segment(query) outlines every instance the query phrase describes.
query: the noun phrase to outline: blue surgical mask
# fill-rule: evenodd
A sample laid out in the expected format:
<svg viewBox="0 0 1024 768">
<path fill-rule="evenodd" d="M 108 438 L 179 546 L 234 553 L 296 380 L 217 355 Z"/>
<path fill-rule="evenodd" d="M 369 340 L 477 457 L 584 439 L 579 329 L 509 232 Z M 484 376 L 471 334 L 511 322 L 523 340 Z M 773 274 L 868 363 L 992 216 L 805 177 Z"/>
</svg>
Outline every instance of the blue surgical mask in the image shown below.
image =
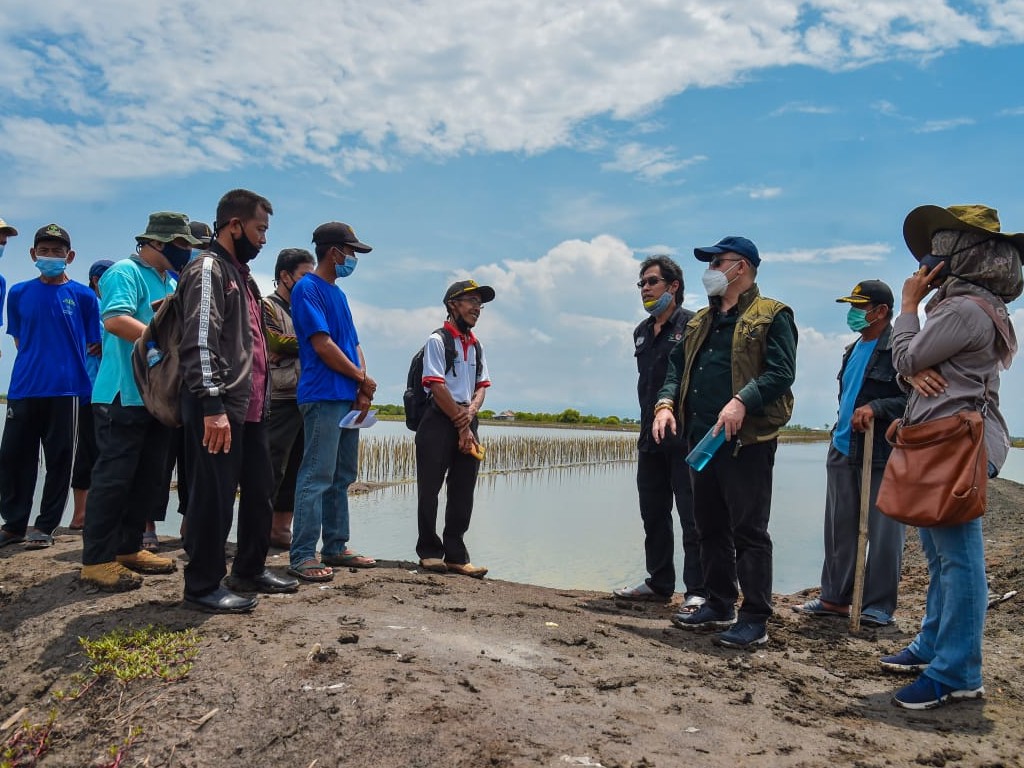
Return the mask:
<svg viewBox="0 0 1024 768">
<path fill-rule="evenodd" d="M 651 301 L 647 301 L 643 302 L 645 310 L 651 315 L 655 317 L 659 316 L 674 303 L 674 295 L 666 290 L 658 299 Z"/>
<path fill-rule="evenodd" d="M 189 261 L 193 261 L 199 257 L 203 251 L 200 249 L 191 249 L 191 255 Z"/>
<path fill-rule="evenodd" d="M 1 259 L 3 255 L 5 250 L 5 244 L 0 244 L 0 257 Z"/>
<path fill-rule="evenodd" d="M 345 278 L 352 274 L 356 267 L 359 259 L 354 255 L 347 255 L 344 264 L 335 264 L 336 277 L 341 278 Z"/>
<path fill-rule="evenodd" d="M 65 272 L 67 265 L 67 260 L 64 258 L 48 257 L 38 257 L 35 262 L 36 266 L 44 277 L 52 278 L 57 277 Z"/>
</svg>

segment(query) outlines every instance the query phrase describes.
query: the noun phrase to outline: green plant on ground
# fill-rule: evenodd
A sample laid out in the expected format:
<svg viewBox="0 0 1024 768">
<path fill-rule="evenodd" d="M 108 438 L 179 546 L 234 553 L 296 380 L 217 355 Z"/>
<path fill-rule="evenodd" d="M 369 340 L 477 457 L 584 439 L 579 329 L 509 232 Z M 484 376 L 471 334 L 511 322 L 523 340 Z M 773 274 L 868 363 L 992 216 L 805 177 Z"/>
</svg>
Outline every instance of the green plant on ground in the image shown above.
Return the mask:
<svg viewBox="0 0 1024 768">
<path fill-rule="evenodd" d="M 111 760 L 102 764 L 99 768 L 121 768 L 124 764 L 128 751 L 137 739 L 142 734 L 142 729 L 136 726 L 131 728 L 128 734 L 120 745 L 111 745 L 108 749 Z"/>
<path fill-rule="evenodd" d="M 4 741 L 0 755 L 0 768 L 29 768 L 36 765 L 49 748 L 58 713 L 53 709 L 45 723 L 35 724 L 26 721 L 21 725 Z"/>
<path fill-rule="evenodd" d="M 90 671 L 98 678 L 109 676 L 124 684 L 140 678 L 158 678 L 168 681 L 180 680 L 191 670 L 193 660 L 198 654 L 199 636 L 193 628 L 177 631 L 151 625 L 139 629 L 119 628 L 94 640 L 80 637 L 79 642 L 91 664 Z"/>
</svg>

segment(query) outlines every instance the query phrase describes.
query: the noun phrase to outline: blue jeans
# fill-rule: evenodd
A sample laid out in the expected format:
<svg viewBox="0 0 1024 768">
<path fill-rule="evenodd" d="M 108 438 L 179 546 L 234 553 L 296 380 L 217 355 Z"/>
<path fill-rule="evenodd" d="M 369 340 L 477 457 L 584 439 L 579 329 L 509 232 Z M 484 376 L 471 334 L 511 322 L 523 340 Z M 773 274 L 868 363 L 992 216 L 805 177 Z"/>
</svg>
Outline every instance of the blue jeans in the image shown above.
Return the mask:
<svg viewBox="0 0 1024 768">
<path fill-rule="evenodd" d="M 348 487 L 356 479 L 358 463 L 358 429 L 339 429 L 339 420 L 352 409 L 353 401 L 326 401 L 300 404 L 304 427 L 304 453 L 297 477 L 290 562 L 293 567 L 316 557 L 316 545 L 323 534 L 323 555 L 339 555 L 345 551 L 349 537 Z"/>
<path fill-rule="evenodd" d="M 930 575 L 926 604 L 926 609 L 920 632 L 908 648 L 917 656 L 928 663 L 925 675 L 955 689 L 975 689 L 981 686 L 982 637 L 987 607 L 987 587 L 981 517 L 961 525 L 920 529 L 920 536 Z"/>
</svg>

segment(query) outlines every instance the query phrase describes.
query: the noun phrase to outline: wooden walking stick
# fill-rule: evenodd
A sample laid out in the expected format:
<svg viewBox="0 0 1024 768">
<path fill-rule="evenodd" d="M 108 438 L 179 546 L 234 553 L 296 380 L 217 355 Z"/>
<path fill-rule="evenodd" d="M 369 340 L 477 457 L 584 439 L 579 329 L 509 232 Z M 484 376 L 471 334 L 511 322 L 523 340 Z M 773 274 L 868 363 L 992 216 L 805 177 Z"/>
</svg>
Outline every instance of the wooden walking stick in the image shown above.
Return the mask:
<svg viewBox="0 0 1024 768">
<path fill-rule="evenodd" d="M 873 419 L 865 429 L 862 462 L 862 471 L 860 493 L 860 507 L 858 537 L 854 582 L 850 620 L 850 632 L 859 632 L 863 595 L 866 564 L 866 558 L 872 473 L 872 463 L 874 424 Z"/>
</svg>

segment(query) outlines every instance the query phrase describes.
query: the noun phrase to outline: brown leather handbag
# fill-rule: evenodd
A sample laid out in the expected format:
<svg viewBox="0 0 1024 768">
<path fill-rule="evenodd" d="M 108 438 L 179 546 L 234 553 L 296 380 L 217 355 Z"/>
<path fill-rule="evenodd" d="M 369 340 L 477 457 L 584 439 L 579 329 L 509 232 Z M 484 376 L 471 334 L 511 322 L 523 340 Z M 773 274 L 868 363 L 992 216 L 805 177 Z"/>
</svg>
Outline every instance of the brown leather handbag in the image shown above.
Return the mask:
<svg viewBox="0 0 1024 768">
<path fill-rule="evenodd" d="M 982 412 L 965 410 L 957 414 L 903 427 L 902 420 L 893 421 L 885 436 L 893 449 L 885 468 L 876 503 L 878 508 L 889 517 L 915 527 L 953 526 L 967 522 L 983 515 L 985 509 L 988 473 L 987 453 L 984 440 L 984 418 Z"/>
</svg>

